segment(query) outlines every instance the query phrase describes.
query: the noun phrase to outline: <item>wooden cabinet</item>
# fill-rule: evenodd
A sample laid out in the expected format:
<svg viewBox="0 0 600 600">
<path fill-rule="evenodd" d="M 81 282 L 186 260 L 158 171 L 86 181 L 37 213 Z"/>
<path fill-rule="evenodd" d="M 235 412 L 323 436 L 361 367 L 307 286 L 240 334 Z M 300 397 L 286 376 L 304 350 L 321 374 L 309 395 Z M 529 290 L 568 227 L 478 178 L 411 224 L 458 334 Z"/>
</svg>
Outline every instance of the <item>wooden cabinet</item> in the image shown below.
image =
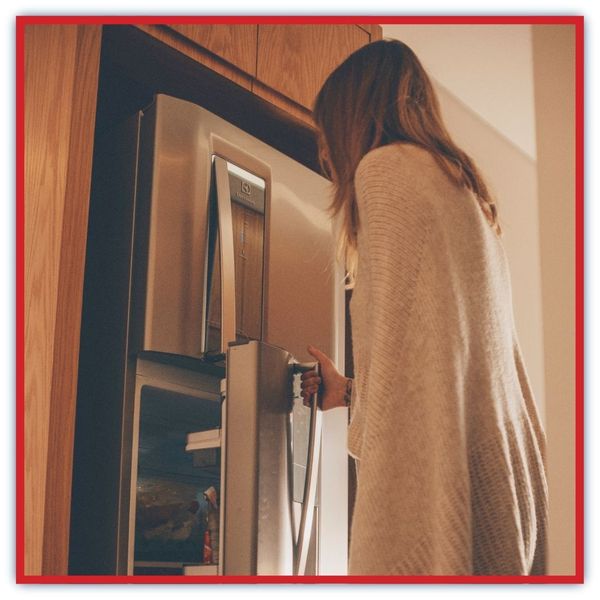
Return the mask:
<svg viewBox="0 0 600 600">
<path fill-rule="evenodd" d="M 232 25 L 218 24 L 212 25 L 174 24 L 172 25 L 139 25 L 138 28 L 162 43 L 168 45 L 246 89 L 251 89 L 256 67 L 257 37 L 257 24 L 236 24 Z"/>
<path fill-rule="evenodd" d="M 370 35 L 362 28 L 354 24 L 332 25 L 261 25 L 258 29 L 257 81 L 280 93 L 306 109 L 311 110 L 314 99 L 325 79 L 338 65 L 354 51 L 370 41 Z M 260 94 L 264 88 L 256 85 L 253 91 Z"/>
<path fill-rule="evenodd" d="M 101 34 L 101 26 L 53 25 L 27 25 L 24 34 L 25 75 L 24 82 L 24 265 L 25 322 L 24 327 L 24 496 L 24 575 L 65 575 L 67 570 L 71 482 L 80 324 L 83 280 Z"/>
<path fill-rule="evenodd" d="M 381 27 L 377 25 L 336 24 L 173 24 L 169 25 L 138 25 L 139 29 L 231 80 L 288 113 L 292 117 L 313 127 L 311 114 L 312 104 L 320 87 L 330 72 L 355 50 L 370 42 L 381 38 Z"/>
<path fill-rule="evenodd" d="M 222 24 L 190 25 L 185 24 L 177 25 L 173 24 L 168 27 L 182 36 L 212 52 L 253 77 L 256 69 L 257 35 L 258 24 L 242 24 L 226 25 Z"/>
</svg>

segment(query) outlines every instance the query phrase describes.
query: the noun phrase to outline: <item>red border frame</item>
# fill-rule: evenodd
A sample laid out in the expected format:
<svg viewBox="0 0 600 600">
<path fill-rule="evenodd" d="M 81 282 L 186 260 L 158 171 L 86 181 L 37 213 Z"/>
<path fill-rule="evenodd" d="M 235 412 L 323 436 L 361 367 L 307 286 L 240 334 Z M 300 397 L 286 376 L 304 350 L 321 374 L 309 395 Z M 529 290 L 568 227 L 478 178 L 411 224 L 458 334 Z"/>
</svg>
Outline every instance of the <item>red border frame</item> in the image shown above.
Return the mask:
<svg viewBox="0 0 600 600">
<path fill-rule="evenodd" d="M 186 584 L 209 583 L 562 583 L 584 583 L 584 428 L 583 419 L 584 371 L 584 105 L 584 16 L 374 16 L 352 15 L 314 16 L 204 16 L 16 16 L 16 401 L 16 583 L 169 583 Z M 415 24 L 549 24 L 574 25 L 576 30 L 576 295 L 576 451 L 576 570 L 575 575 L 515 576 L 219 576 L 29 576 L 24 574 L 24 174 L 24 26 L 36 24 L 161 24 L 165 23 L 251 23 L 274 24 L 298 23 Z"/>
</svg>

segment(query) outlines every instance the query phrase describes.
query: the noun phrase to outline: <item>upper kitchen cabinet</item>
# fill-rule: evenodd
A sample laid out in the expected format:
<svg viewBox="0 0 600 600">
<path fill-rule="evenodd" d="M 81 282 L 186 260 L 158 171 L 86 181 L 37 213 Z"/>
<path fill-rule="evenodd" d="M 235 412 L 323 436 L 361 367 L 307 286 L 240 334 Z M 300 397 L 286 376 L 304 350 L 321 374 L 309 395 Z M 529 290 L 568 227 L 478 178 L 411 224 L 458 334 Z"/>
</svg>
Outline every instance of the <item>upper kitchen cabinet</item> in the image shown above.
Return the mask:
<svg viewBox="0 0 600 600">
<path fill-rule="evenodd" d="M 172 24 L 168 25 L 137 25 L 138 29 L 248 90 L 260 98 L 267 101 L 296 119 L 313 126 L 310 112 L 314 98 L 329 73 L 355 50 L 371 41 L 381 38 L 381 27 L 377 25 L 337 24 L 278 24 L 274 25 L 256 24 Z"/>
<path fill-rule="evenodd" d="M 162 42 L 174 48 L 247 89 L 251 89 L 251 81 L 255 74 L 256 68 L 257 40 L 257 24 L 173 24 L 169 25 L 141 25 L 137 27 Z"/>
<path fill-rule="evenodd" d="M 312 122 L 309 111 L 321 86 L 329 74 L 355 50 L 373 40 L 381 38 L 381 28 L 376 26 L 349 24 L 336 25 L 330 24 L 316 25 L 267 25 L 259 24 L 258 29 L 258 48 L 256 81 L 253 89 L 254 93 L 275 104 L 305 121 Z M 300 106 L 294 107 L 287 99 Z"/>
</svg>

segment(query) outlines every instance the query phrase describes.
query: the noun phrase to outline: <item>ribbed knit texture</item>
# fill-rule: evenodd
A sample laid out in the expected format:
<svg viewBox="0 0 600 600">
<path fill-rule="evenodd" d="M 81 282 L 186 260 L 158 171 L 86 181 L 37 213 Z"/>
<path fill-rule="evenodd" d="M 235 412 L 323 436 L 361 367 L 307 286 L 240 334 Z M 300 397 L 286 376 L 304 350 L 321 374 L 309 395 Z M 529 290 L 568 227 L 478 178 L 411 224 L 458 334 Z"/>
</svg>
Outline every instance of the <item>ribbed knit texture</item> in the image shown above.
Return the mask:
<svg viewBox="0 0 600 600">
<path fill-rule="evenodd" d="M 357 460 L 357 488 L 352 527 L 348 574 L 390 575 L 485 574 L 499 575 L 544 574 L 546 558 L 547 487 L 545 473 L 545 438 L 515 332 L 509 271 L 503 247 L 471 192 L 453 185 L 428 152 L 413 145 L 396 143 L 370 151 L 361 161 L 354 176 L 360 220 L 357 279 L 350 307 L 355 371 L 348 450 Z"/>
</svg>

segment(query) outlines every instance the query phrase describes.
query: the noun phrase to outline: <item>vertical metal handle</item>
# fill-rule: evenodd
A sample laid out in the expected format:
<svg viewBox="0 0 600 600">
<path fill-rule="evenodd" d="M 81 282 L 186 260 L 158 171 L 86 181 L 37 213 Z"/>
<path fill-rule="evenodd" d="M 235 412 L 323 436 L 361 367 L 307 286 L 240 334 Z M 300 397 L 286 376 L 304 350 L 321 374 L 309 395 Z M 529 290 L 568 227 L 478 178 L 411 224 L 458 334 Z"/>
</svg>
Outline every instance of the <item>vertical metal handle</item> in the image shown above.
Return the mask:
<svg viewBox="0 0 600 600">
<path fill-rule="evenodd" d="M 295 575 L 304 575 L 305 571 L 311 534 L 313 526 L 314 508 L 319 467 L 319 462 L 321 442 L 322 420 L 322 412 L 319 406 L 318 390 L 311 397 L 311 410 L 309 432 L 309 442 L 305 484 L 298 538 L 296 549 L 296 558 L 294 569 Z M 314 370 L 320 375 L 320 364 L 316 363 L 308 368 L 304 365 L 295 365 L 299 371 Z"/>
<path fill-rule="evenodd" d="M 236 340 L 236 316 L 235 273 L 233 227 L 231 200 L 227 162 L 219 156 L 215 156 L 214 161 L 216 184 L 218 220 L 220 247 L 221 308 L 221 345 L 220 352 L 225 354 L 229 342 Z"/>
</svg>

